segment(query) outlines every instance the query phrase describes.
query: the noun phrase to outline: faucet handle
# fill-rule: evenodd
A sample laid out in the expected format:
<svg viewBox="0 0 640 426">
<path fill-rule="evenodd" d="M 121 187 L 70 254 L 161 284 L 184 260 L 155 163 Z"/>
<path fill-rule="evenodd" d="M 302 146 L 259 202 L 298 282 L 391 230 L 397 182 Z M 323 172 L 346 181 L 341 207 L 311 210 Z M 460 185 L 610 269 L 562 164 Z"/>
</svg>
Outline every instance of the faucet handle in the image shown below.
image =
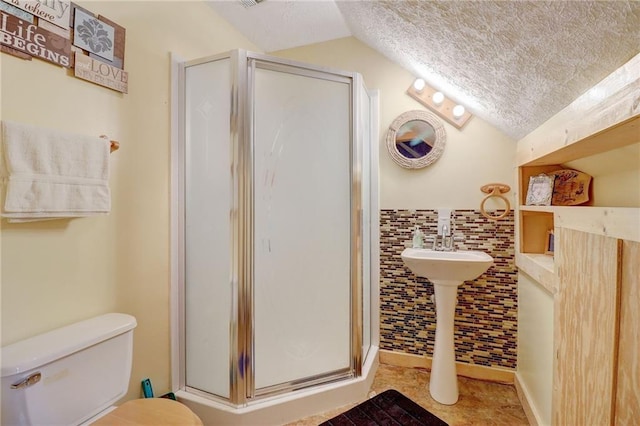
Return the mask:
<svg viewBox="0 0 640 426">
<path fill-rule="evenodd" d="M 425 236 L 425 242 L 427 242 L 431 244 L 431 249 L 434 250 L 436 249 L 437 236 L 431 235 L 427 235 L 429 236 Z"/>
<path fill-rule="evenodd" d="M 457 235 L 453 235 L 451 238 L 452 242 L 451 243 L 451 249 L 454 251 L 458 250 L 457 249 L 456 242 L 464 242 L 465 240 L 465 238 L 463 234 L 459 234 Z"/>
</svg>

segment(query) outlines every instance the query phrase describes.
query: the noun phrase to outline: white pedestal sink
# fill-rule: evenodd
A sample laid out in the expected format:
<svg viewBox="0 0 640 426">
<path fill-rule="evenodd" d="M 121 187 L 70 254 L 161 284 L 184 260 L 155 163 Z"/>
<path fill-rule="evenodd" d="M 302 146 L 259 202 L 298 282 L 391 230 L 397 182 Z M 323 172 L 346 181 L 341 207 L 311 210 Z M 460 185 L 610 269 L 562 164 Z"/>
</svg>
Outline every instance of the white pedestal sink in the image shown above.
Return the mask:
<svg viewBox="0 0 640 426">
<path fill-rule="evenodd" d="M 424 277 L 433 283 L 436 302 L 436 331 L 429 390 L 433 399 L 440 403 L 450 405 L 455 404 L 458 399 L 458 387 L 455 360 L 454 337 L 454 323 L 457 287 L 465 281 L 475 279 L 488 270 L 493 263 L 493 258 L 486 253 L 479 251 L 436 251 L 428 249 L 422 249 L 406 248 L 401 255 L 404 262 L 414 274 Z"/>
</svg>

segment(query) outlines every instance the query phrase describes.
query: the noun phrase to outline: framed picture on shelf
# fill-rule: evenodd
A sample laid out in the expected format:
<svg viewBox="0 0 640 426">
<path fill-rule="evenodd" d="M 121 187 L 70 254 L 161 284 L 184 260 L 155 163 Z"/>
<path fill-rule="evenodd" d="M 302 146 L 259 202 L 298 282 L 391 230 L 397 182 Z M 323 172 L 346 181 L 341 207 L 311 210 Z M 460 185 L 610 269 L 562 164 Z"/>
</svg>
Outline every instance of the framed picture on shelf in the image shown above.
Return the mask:
<svg viewBox="0 0 640 426">
<path fill-rule="evenodd" d="M 547 233 L 546 237 L 545 250 L 545 254 L 548 255 L 552 255 L 553 257 L 554 251 L 554 243 L 555 245 L 554 236 L 554 231 L 552 230 L 548 230 Z"/>
<path fill-rule="evenodd" d="M 536 206 L 534 205 L 543 206 L 550 206 L 553 193 L 554 177 L 543 174 L 539 175 L 530 177 L 526 200 L 526 205 Z"/>
</svg>

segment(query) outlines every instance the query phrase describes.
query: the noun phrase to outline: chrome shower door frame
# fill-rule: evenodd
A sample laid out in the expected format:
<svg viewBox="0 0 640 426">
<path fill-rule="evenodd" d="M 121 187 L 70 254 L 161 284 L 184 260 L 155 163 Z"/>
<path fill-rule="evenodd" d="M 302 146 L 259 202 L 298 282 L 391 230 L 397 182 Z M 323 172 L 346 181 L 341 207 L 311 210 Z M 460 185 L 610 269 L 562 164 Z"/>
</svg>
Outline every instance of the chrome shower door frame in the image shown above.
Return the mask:
<svg viewBox="0 0 640 426">
<path fill-rule="evenodd" d="M 185 155 L 184 151 L 185 129 L 184 113 L 179 117 L 181 141 L 178 151 L 179 165 L 178 230 L 178 291 L 180 388 L 233 407 L 242 407 L 266 398 L 317 385 L 360 376 L 363 362 L 362 336 L 363 324 L 362 288 L 363 282 L 362 233 L 370 230 L 363 230 L 362 213 L 362 187 L 363 143 L 356 125 L 358 110 L 356 74 L 239 50 L 183 63 L 180 75 L 180 86 L 185 87 L 185 67 L 230 57 L 231 75 L 231 94 L 230 140 L 231 148 L 230 168 L 232 187 L 231 211 L 229 219 L 232 232 L 229 249 L 231 253 L 231 317 L 229 321 L 230 352 L 228 361 L 229 365 L 230 395 L 228 399 L 189 387 L 185 378 L 185 258 L 184 219 L 185 215 L 184 192 Z M 254 250 L 253 246 L 254 228 L 254 136 L 253 79 L 256 68 L 260 68 L 349 84 L 350 98 L 350 168 L 351 208 L 350 219 L 350 366 L 346 368 L 255 390 L 254 301 Z M 184 94 L 180 100 L 184 111 Z"/>
</svg>

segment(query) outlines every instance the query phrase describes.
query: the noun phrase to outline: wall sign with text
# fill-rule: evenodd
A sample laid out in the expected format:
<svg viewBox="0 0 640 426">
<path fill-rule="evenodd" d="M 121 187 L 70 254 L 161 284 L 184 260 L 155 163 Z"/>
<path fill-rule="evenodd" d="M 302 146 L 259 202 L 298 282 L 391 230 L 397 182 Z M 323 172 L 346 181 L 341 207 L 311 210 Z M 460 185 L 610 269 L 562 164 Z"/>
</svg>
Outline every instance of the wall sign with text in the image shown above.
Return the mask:
<svg viewBox="0 0 640 426">
<path fill-rule="evenodd" d="M 0 0 L 0 51 L 27 60 L 37 58 L 69 69 L 73 68 L 75 77 L 124 93 L 128 93 L 128 74 L 124 69 L 125 38 L 126 32 L 125 28 L 102 16 L 93 13 L 67 0 Z"/>
</svg>

